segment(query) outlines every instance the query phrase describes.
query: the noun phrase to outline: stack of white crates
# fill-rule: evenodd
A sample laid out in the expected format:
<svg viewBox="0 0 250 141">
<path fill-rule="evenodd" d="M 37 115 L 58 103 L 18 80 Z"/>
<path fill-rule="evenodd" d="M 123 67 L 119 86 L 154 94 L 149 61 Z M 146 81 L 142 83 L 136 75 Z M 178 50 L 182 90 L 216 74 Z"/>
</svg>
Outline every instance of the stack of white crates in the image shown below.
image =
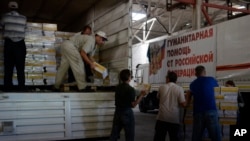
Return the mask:
<svg viewBox="0 0 250 141">
<path fill-rule="evenodd" d="M 57 29 L 57 25 L 55 24 L 43 23 L 28 23 L 27 26 L 25 41 L 27 48 L 26 61 L 25 66 L 26 78 L 25 83 L 26 81 L 26 85 L 50 85 L 50 83 L 47 83 L 47 78 L 48 74 L 54 78 L 55 78 L 56 70 L 56 62 L 55 37 L 55 32 Z M 51 84 L 53 84 L 55 80 L 51 79 L 52 80 Z"/>
<path fill-rule="evenodd" d="M 230 125 L 236 125 L 237 118 L 238 102 L 237 103 L 238 91 L 239 91 L 238 87 L 220 87 L 220 95 L 218 95 L 217 100 L 218 101 L 220 102 L 219 110 L 220 116 L 220 125 L 221 123 L 223 137 L 228 139 L 230 135 L 229 136 L 230 130 Z"/>
</svg>

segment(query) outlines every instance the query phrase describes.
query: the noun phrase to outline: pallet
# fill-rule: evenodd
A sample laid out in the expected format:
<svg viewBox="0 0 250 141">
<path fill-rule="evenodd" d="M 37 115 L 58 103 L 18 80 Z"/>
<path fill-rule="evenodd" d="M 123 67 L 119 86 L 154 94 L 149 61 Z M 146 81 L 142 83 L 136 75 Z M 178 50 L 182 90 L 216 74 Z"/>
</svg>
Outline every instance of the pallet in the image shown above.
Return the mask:
<svg viewBox="0 0 250 141">
<path fill-rule="evenodd" d="M 62 85 L 61 90 L 61 91 L 66 92 L 73 91 L 77 91 L 78 90 L 77 83 L 75 82 L 71 82 L 73 83 L 66 83 Z M 87 83 L 87 86 L 91 86 L 91 90 L 92 89 L 96 90 L 96 86 L 95 85 L 91 83 Z"/>
<path fill-rule="evenodd" d="M 98 90 L 103 91 L 114 91 L 115 85 L 99 85 L 91 83 L 87 83 L 87 87 L 88 86 L 92 87 L 90 88 L 96 91 Z M 78 90 L 77 85 L 77 83 L 75 82 L 71 83 L 66 83 L 62 85 L 61 90 L 61 91 L 66 92 L 72 91 L 76 91 Z"/>
</svg>

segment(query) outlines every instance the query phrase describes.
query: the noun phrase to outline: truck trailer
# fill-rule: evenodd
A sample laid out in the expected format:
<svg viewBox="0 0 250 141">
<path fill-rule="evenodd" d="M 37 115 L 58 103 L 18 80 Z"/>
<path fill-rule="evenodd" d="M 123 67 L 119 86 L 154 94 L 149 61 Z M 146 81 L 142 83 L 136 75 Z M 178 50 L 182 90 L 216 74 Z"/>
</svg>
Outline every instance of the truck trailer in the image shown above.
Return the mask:
<svg viewBox="0 0 250 141">
<path fill-rule="evenodd" d="M 140 85 L 145 84 L 151 85 L 150 93 L 142 100 L 139 106 L 141 112 L 145 112 L 148 110 L 158 109 L 159 103 L 156 96 L 159 86 L 166 83 L 165 77 L 168 71 L 173 71 L 177 73 L 178 77 L 177 83 L 182 86 L 183 86 L 184 90 L 188 90 L 190 82 L 195 79 L 194 68 L 198 65 L 204 65 L 208 76 L 212 76 L 216 78 L 221 86 L 224 86 L 226 80 L 233 80 L 240 89 L 240 91 L 249 91 L 250 74 L 249 65 L 250 55 L 248 50 L 250 41 L 248 37 L 250 33 L 246 30 L 248 27 L 247 21 L 250 20 L 250 16 L 245 16 L 240 18 L 234 19 L 204 28 L 169 37 L 149 44 L 147 55 L 149 63 L 137 65 L 135 75 L 136 87 L 140 87 Z"/>
</svg>

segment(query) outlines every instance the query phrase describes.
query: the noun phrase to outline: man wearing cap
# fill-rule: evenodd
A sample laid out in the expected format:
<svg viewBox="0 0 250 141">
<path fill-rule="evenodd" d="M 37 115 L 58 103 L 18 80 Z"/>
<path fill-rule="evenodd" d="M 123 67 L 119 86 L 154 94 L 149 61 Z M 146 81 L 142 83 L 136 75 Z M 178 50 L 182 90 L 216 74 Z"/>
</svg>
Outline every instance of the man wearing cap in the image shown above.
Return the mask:
<svg viewBox="0 0 250 141">
<path fill-rule="evenodd" d="M 95 37 L 94 37 L 87 35 L 77 35 L 73 36 L 68 40 L 64 41 L 61 46 L 61 55 L 62 53 L 61 62 L 57 72 L 55 82 L 55 86 L 54 84 L 55 91 L 59 91 L 60 86 L 62 83 L 67 72 L 69 67 L 72 69 L 77 85 L 79 91 L 91 91 L 85 88 L 87 87 L 85 79 L 86 76 L 84 68 L 84 64 L 83 61 L 90 65 L 91 69 L 95 68 L 93 56 L 95 52 L 96 48 L 96 45 L 103 45 L 106 40 L 107 42 L 107 38 L 106 34 L 102 31 L 98 31 L 97 33 L 96 31 Z"/>
<path fill-rule="evenodd" d="M 17 2 L 12 1 L 11 3 L 10 1 L 8 6 L 10 10 L 10 12 L 3 15 L 0 24 L 0 28 L 4 29 L 3 30 L 4 44 L 4 91 L 12 91 L 13 89 L 13 81 L 12 83 L 13 71 L 14 67 L 16 67 L 17 72 L 18 86 L 18 90 L 20 91 L 24 91 L 25 89 L 25 75 L 24 71 L 25 65 L 26 49 L 25 40 L 24 42 L 26 25 L 27 20 L 25 16 L 20 14 L 17 12 L 18 6 Z"/>
</svg>

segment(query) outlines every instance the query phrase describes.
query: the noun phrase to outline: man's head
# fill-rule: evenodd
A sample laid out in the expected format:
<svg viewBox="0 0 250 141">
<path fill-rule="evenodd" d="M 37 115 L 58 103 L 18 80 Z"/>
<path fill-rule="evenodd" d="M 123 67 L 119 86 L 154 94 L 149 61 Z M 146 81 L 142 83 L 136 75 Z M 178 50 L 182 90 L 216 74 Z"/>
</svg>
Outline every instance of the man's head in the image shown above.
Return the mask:
<svg viewBox="0 0 250 141">
<path fill-rule="evenodd" d="M 228 87 L 236 87 L 235 83 L 233 82 L 235 81 L 229 80 L 227 82 L 226 80 L 225 86 Z"/>
<path fill-rule="evenodd" d="M 196 67 L 195 70 L 195 74 L 197 77 L 201 76 L 205 76 L 206 75 L 206 71 L 204 66 L 200 65 Z"/>
<path fill-rule="evenodd" d="M 120 80 L 123 82 L 127 82 L 131 80 L 131 71 L 129 69 L 125 69 L 121 71 L 120 74 Z"/>
<path fill-rule="evenodd" d="M 102 31 L 97 31 L 99 32 L 96 32 L 95 36 L 96 44 L 100 45 L 104 44 L 104 42 L 108 40 L 107 37 L 106 33 Z"/>
<path fill-rule="evenodd" d="M 13 1 L 10 1 L 8 5 L 9 8 L 12 9 L 18 9 L 18 5 L 17 2 Z"/>
<path fill-rule="evenodd" d="M 92 33 L 92 28 L 90 26 L 86 25 L 87 26 L 84 26 L 82 31 L 81 34 L 87 35 L 91 35 Z"/>
<path fill-rule="evenodd" d="M 169 71 L 168 72 L 168 73 L 166 77 L 167 84 L 169 82 L 171 82 L 176 83 L 177 79 L 177 74 L 175 72 Z"/>
</svg>

